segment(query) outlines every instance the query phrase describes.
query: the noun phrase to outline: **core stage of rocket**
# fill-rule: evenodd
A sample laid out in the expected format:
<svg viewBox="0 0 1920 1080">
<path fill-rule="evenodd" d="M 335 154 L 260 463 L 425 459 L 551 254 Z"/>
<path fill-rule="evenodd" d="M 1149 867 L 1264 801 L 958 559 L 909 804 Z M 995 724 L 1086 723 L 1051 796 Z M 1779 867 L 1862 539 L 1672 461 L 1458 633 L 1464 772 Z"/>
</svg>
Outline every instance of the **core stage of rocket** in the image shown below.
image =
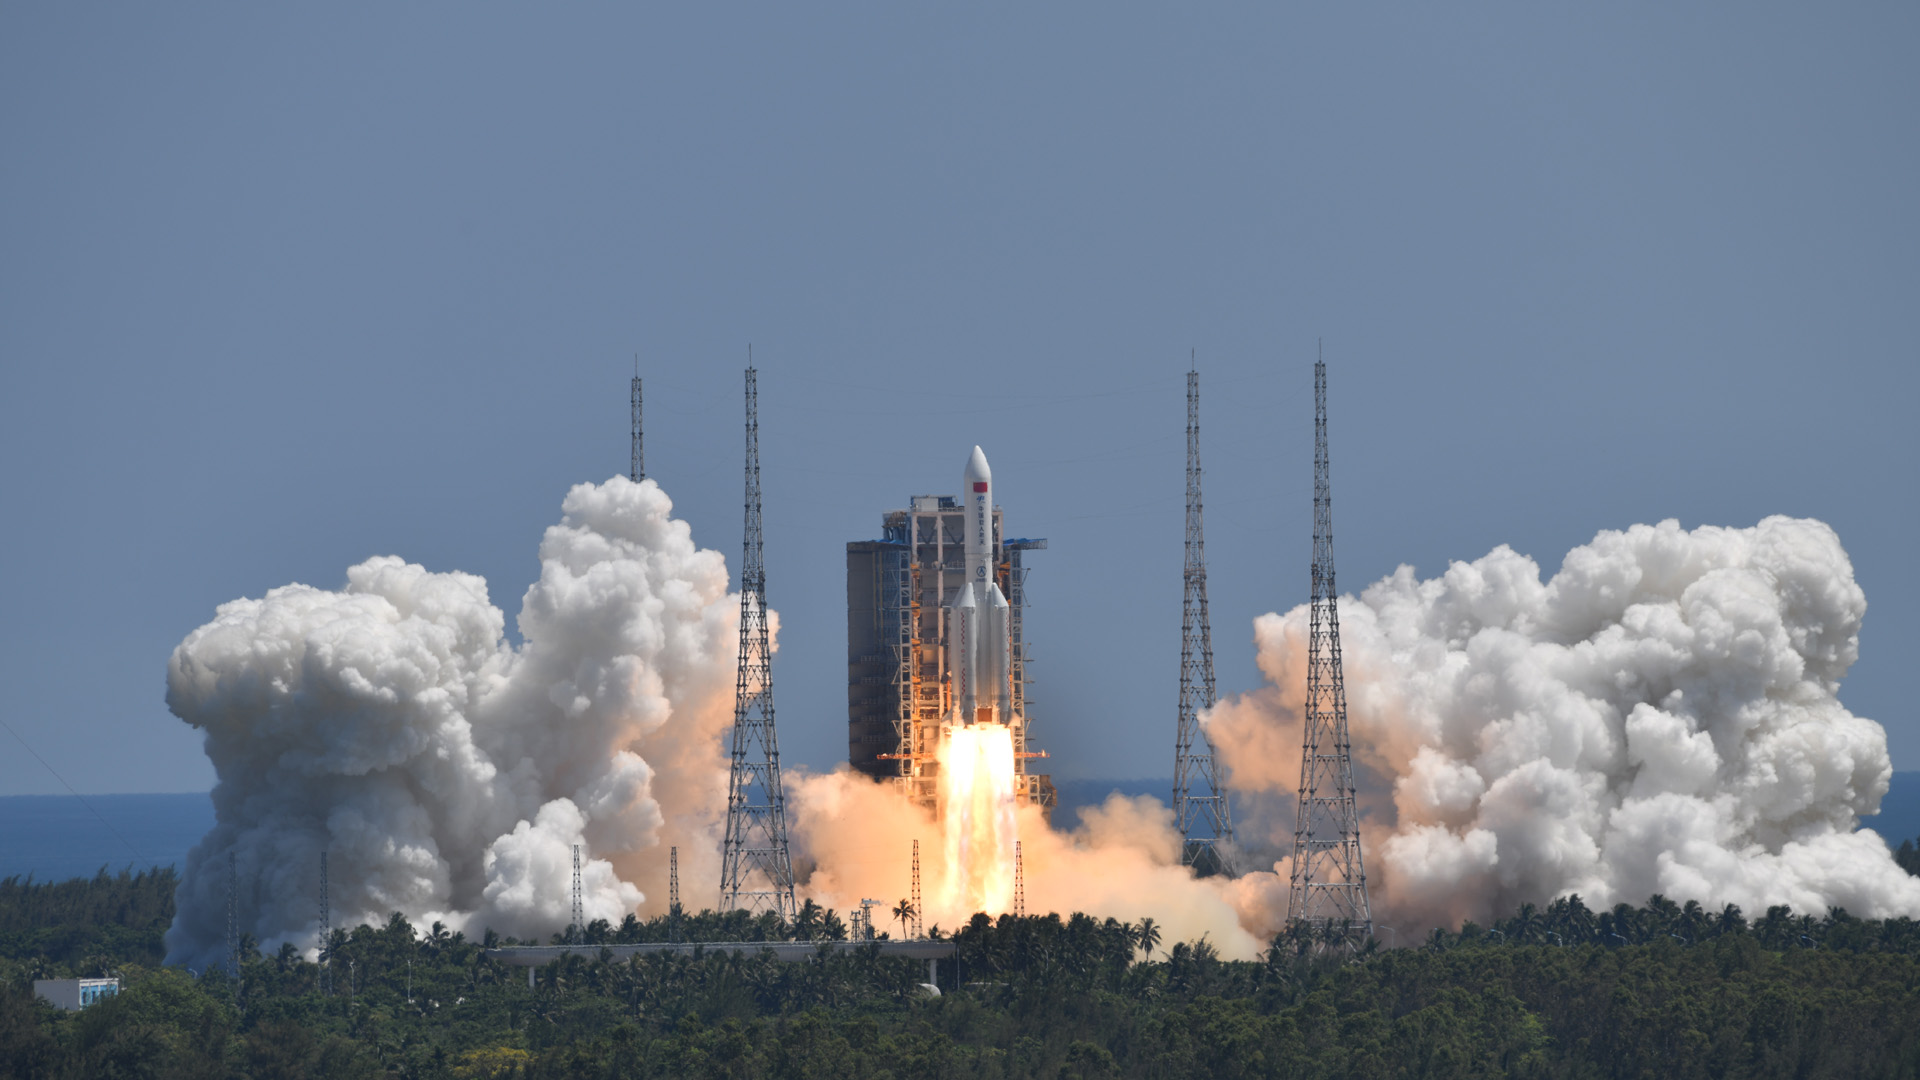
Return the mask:
<svg viewBox="0 0 1920 1080">
<path fill-rule="evenodd" d="M 963 725 L 982 723 L 1010 724 L 1012 717 L 1009 605 L 993 576 L 992 493 L 991 472 L 982 449 L 975 445 L 964 470 L 962 491 L 965 502 L 964 581 L 948 606 L 948 668 L 952 682 L 952 719 Z"/>
</svg>

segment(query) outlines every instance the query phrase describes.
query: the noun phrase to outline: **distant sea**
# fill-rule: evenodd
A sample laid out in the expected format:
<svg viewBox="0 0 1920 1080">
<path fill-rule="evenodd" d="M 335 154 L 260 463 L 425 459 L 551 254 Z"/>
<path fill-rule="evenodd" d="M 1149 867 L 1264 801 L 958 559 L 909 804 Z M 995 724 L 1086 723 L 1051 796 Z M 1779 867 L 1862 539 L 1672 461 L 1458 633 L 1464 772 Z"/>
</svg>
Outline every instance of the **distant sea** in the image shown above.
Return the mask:
<svg viewBox="0 0 1920 1080">
<path fill-rule="evenodd" d="M 73 796 L 0 796 L 0 878 L 30 876 L 41 881 L 93 875 L 104 866 L 112 874 L 129 867 L 138 870 L 169 864 L 183 869 L 188 852 L 214 824 L 213 807 L 208 793 L 132 794 Z"/>
<path fill-rule="evenodd" d="M 170 865 L 183 868 L 187 854 L 213 825 L 213 809 L 207 793 L 68 796 L 0 796 L 0 878 L 29 876 L 42 881 L 92 875 L 104 867 L 110 872 Z M 1132 780 L 1057 780 L 1058 804 L 1053 819 L 1057 827 L 1070 828 L 1078 823 L 1076 809 L 1101 803 L 1111 793 L 1151 795 L 1169 801 L 1172 779 L 1136 779 Z M 1876 830 L 1894 847 L 1903 839 L 1920 839 L 1920 772 L 1896 772 L 1879 815 L 1863 820 L 1863 827 Z"/>
</svg>

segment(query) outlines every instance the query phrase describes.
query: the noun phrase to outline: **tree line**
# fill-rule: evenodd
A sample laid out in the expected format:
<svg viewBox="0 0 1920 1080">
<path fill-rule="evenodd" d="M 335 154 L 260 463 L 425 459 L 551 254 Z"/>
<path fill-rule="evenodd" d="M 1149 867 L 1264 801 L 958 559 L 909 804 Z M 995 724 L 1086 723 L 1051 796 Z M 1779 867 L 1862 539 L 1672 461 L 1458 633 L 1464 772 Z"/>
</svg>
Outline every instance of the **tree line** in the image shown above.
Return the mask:
<svg viewBox="0 0 1920 1080">
<path fill-rule="evenodd" d="M 1168 941 L 1150 918 L 1131 922 L 1085 915 L 978 916 L 949 931 L 956 955 L 941 964 L 939 997 L 927 991 L 925 963 L 880 956 L 877 948 L 823 951 L 811 962 L 781 963 L 767 953 L 654 954 L 618 960 L 594 947 L 624 941 L 845 940 L 852 920 L 811 905 L 790 925 L 772 917 L 704 911 L 580 927 L 578 953 L 538 969 L 535 984 L 485 955 L 505 938 L 413 926 L 403 917 L 335 931 L 319 964 L 288 944 L 267 955 L 245 940 L 237 965 L 192 972 L 159 964 L 174 880 L 170 870 L 50 883 L 0 881 L 0 1075 L 15 1077 L 449 1078 L 540 1077 L 1494 1077 L 1905 1077 L 1920 1071 L 1920 944 L 1911 922 L 1772 909 L 1751 920 L 1733 906 L 1713 911 L 1663 898 L 1593 912 L 1576 896 L 1400 941 L 1401 947 L 1331 945 L 1306 931 L 1278 935 L 1256 961 L 1224 960 L 1209 941 Z M 124 993 L 75 1015 L 32 1000 L 31 978 L 115 974 Z"/>
</svg>

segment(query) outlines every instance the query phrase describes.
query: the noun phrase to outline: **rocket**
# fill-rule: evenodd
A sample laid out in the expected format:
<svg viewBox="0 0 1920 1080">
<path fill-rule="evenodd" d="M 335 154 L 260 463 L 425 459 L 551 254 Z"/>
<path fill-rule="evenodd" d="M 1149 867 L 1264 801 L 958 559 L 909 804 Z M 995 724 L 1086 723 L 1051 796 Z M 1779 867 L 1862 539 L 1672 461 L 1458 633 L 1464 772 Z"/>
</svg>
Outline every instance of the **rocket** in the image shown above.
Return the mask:
<svg viewBox="0 0 1920 1080">
<path fill-rule="evenodd" d="M 964 579 L 948 606 L 948 668 L 951 680 L 952 719 L 965 726 L 981 723 L 1008 724 L 1012 721 L 1009 604 L 993 577 L 994 554 L 992 480 L 987 460 L 980 447 L 975 446 L 963 472 L 964 526 Z"/>
</svg>

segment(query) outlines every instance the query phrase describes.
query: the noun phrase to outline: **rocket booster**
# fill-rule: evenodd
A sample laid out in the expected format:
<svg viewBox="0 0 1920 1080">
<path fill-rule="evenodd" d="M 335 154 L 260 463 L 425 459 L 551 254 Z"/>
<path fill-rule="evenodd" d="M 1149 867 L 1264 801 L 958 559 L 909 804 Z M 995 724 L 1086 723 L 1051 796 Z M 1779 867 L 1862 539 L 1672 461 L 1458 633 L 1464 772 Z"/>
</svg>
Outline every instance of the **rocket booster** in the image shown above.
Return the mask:
<svg viewBox="0 0 1920 1080">
<path fill-rule="evenodd" d="M 963 472 L 964 524 L 964 580 L 948 607 L 948 667 L 951 679 L 953 716 L 961 724 L 989 723 L 1008 724 L 1012 719 L 1011 702 L 1009 604 L 994 578 L 993 502 L 991 473 L 984 452 L 976 445 Z"/>
</svg>

